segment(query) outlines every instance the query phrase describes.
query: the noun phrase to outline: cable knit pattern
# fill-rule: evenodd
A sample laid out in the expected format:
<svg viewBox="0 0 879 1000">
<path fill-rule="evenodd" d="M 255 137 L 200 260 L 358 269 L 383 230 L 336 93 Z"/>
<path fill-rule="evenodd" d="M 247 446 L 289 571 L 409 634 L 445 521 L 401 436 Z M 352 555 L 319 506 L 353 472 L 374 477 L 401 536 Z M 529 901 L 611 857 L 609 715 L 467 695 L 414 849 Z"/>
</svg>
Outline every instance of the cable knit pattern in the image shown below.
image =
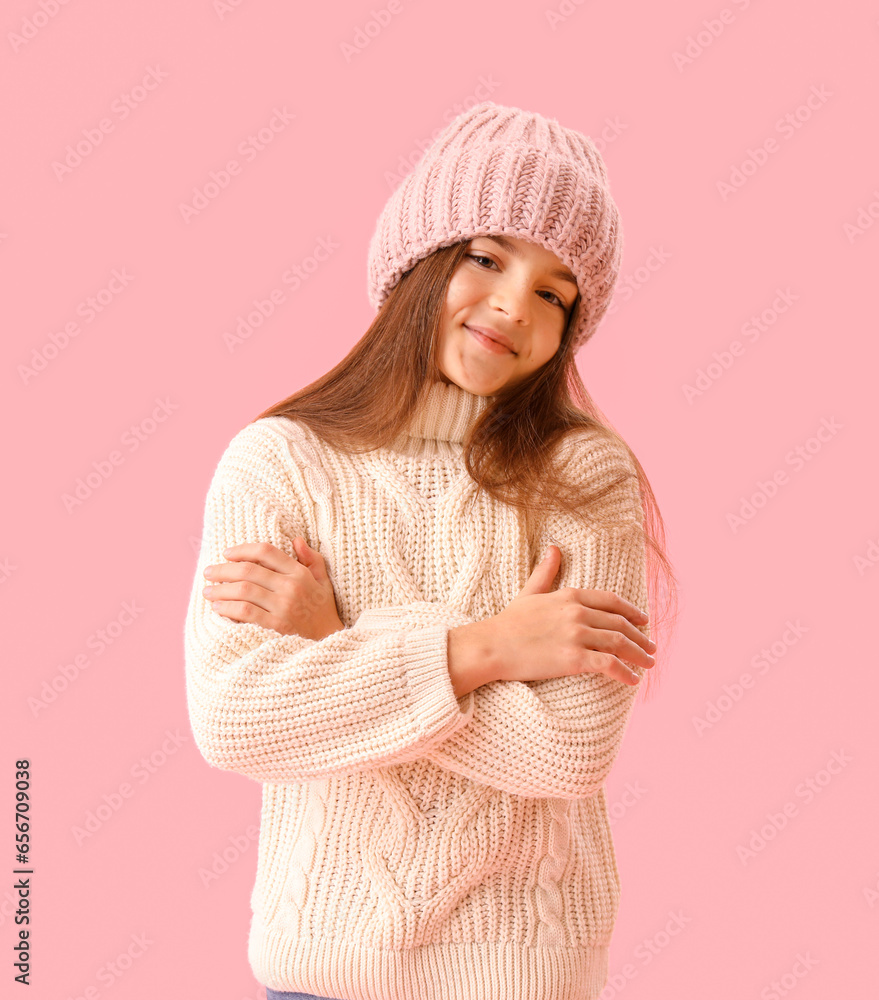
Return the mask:
<svg viewBox="0 0 879 1000">
<path fill-rule="evenodd" d="M 448 629 L 497 614 L 519 593 L 541 552 L 530 552 L 514 511 L 482 495 L 467 518 L 461 504 L 476 491 L 463 466 L 462 443 L 468 428 L 491 400 L 436 382 L 395 446 L 355 457 L 336 452 L 300 423 L 281 417 L 262 418 L 237 432 L 221 457 L 207 493 L 202 544 L 185 625 L 186 685 L 191 724 L 199 749 L 209 763 L 263 783 L 262 816 L 248 955 L 256 978 L 274 989 L 359 1000 L 591 1000 L 606 982 L 608 949 L 619 902 L 619 884 L 603 788 L 626 729 L 636 689 L 596 674 L 529 682 L 493 682 L 456 700 L 448 671 Z M 266 540 L 291 555 L 297 533 L 324 555 L 345 628 L 317 642 L 219 616 L 202 594 L 204 566 L 223 562 L 226 546 Z M 611 498 L 623 523 L 614 529 L 590 530 L 562 515 L 547 515 L 538 544 L 558 543 L 564 559 L 558 585 L 614 591 L 647 610 L 644 551 L 636 480 L 629 479 Z M 567 436 L 557 455 L 569 475 L 600 479 L 628 466 L 625 453 L 590 430 Z"/>
</svg>

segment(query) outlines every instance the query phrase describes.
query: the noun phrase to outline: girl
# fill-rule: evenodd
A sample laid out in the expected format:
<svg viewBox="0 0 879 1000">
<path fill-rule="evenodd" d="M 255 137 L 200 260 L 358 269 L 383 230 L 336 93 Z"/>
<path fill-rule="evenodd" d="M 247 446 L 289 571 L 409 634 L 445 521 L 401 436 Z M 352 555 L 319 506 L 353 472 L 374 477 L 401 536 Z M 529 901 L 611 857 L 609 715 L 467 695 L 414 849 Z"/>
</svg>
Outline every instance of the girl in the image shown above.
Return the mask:
<svg viewBox="0 0 879 1000">
<path fill-rule="evenodd" d="M 325 376 L 262 413 L 233 437 L 215 472 L 207 495 L 202 546 L 185 628 L 188 705 L 195 741 L 209 763 L 263 783 L 261 826 L 248 955 L 269 1000 L 590 1000 L 604 988 L 620 889 L 604 792 L 642 675 L 655 663 L 647 626 L 647 548 L 674 578 L 662 547 L 644 528 L 644 504 L 662 526 L 648 482 L 634 454 L 595 409 L 576 373 L 574 353 L 590 338 L 607 308 L 620 267 L 621 234 L 602 159 L 590 139 L 537 114 L 484 102 L 454 119 L 389 199 L 369 248 L 369 292 L 379 315 L 347 356 Z"/>
</svg>

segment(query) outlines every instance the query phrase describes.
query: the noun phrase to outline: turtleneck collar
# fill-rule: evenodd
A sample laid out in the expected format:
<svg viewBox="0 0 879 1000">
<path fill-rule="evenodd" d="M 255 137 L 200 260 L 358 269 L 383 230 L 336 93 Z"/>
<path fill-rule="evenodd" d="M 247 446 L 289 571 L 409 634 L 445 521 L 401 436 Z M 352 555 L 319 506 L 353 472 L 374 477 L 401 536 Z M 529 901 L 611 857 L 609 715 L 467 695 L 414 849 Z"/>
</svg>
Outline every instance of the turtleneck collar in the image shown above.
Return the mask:
<svg viewBox="0 0 879 1000">
<path fill-rule="evenodd" d="M 428 383 L 418 408 L 413 413 L 406 436 L 413 439 L 462 443 L 470 427 L 490 405 L 494 397 L 477 395 L 466 390 L 453 383 L 439 381 Z"/>
</svg>

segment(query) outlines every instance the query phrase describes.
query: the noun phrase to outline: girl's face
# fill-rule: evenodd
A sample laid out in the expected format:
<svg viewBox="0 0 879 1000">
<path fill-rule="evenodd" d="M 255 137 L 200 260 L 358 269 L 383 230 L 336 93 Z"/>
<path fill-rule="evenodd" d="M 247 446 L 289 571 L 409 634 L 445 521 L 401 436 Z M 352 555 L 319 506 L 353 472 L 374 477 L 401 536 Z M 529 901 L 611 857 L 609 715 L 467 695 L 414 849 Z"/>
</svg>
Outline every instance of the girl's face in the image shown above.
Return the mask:
<svg viewBox="0 0 879 1000">
<path fill-rule="evenodd" d="M 532 241 L 500 235 L 474 237 L 450 281 L 442 314 L 437 355 L 444 382 L 451 382 L 476 395 L 489 396 L 526 378 L 551 359 L 559 348 L 567 321 L 578 294 L 574 276 L 555 254 Z"/>
</svg>

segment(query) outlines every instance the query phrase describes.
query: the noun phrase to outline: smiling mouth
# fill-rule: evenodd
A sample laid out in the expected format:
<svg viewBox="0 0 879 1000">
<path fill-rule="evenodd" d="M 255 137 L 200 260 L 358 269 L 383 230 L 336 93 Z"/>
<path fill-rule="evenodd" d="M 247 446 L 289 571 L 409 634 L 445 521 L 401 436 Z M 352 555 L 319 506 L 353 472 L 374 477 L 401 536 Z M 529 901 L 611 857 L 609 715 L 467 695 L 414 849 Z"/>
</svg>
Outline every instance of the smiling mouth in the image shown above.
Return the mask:
<svg viewBox="0 0 879 1000">
<path fill-rule="evenodd" d="M 465 324 L 463 324 L 474 340 L 491 353 L 500 354 L 517 355 L 513 350 Z"/>
</svg>

